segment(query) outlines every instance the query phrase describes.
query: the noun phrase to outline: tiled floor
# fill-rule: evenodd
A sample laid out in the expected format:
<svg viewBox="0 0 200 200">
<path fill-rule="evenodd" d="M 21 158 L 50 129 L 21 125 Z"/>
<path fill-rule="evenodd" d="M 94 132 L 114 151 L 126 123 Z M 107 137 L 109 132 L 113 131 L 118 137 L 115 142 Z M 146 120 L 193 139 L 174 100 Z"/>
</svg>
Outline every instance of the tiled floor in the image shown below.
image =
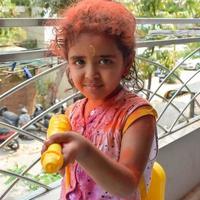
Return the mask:
<svg viewBox="0 0 200 200">
<path fill-rule="evenodd" d="M 200 184 L 197 186 L 183 198 L 180 200 L 200 200 Z"/>
</svg>

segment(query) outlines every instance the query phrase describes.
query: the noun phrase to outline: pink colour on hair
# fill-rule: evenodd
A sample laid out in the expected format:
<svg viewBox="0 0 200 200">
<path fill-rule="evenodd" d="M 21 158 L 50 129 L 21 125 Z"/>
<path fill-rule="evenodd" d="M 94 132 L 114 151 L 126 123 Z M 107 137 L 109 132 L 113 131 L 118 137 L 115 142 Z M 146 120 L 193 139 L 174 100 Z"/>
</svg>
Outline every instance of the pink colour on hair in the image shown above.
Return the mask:
<svg viewBox="0 0 200 200">
<path fill-rule="evenodd" d="M 118 44 L 119 47 L 123 54 L 128 57 L 132 56 L 134 60 L 134 49 L 135 45 L 134 36 L 136 23 L 135 18 L 122 4 L 113 1 L 103 0 L 97 0 L 93 1 L 89 0 L 82 0 L 68 8 L 67 8 L 63 14 L 64 19 L 58 24 L 56 30 L 55 28 L 56 37 L 53 42 L 52 40 L 51 49 L 54 54 L 58 55 L 67 59 L 68 49 L 72 45 L 74 40 L 78 37 L 80 33 L 85 32 L 91 32 L 104 33 L 114 38 Z"/>
</svg>

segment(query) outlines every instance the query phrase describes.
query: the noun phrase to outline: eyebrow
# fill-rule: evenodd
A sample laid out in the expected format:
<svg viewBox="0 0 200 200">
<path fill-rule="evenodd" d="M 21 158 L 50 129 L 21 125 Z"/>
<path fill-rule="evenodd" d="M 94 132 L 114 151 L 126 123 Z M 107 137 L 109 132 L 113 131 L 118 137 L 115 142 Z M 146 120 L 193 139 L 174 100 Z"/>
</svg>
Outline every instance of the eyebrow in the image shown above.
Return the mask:
<svg viewBox="0 0 200 200">
<path fill-rule="evenodd" d="M 101 55 L 98 57 L 107 58 L 116 58 L 116 56 L 111 54 L 109 55 Z"/>
<path fill-rule="evenodd" d="M 84 56 L 73 56 L 68 59 L 72 60 L 83 59 L 86 57 Z"/>
<path fill-rule="evenodd" d="M 74 60 L 85 59 L 86 57 L 87 56 L 78 55 L 76 56 L 72 56 L 68 59 L 70 60 Z M 114 58 L 112 59 L 116 58 L 116 56 L 112 54 L 108 54 L 106 55 L 97 55 L 94 57 L 107 58 Z"/>
</svg>

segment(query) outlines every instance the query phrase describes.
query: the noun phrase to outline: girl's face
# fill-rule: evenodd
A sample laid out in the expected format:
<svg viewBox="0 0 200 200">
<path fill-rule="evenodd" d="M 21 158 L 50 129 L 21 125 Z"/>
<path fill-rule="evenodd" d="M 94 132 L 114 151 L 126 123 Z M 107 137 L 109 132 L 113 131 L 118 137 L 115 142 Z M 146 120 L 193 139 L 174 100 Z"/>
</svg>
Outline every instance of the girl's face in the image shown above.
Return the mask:
<svg viewBox="0 0 200 200">
<path fill-rule="evenodd" d="M 77 39 L 73 45 L 69 48 L 68 57 L 68 65 L 70 73 L 70 77 L 73 82 L 75 87 L 85 96 L 90 100 L 99 101 L 105 100 L 119 85 L 123 74 L 125 69 L 122 52 L 118 48 L 115 42 L 112 38 L 108 37 L 103 34 L 87 33 L 82 33 Z"/>
</svg>

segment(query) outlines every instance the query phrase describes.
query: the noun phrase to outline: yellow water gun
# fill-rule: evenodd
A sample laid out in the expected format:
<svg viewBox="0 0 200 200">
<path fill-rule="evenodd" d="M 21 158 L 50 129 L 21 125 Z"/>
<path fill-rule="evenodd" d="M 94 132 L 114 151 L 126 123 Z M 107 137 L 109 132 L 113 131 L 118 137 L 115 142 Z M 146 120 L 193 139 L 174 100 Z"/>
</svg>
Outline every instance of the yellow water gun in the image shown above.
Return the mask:
<svg viewBox="0 0 200 200">
<path fill-rule="evenodd" d="M 62 168 L 64 160 L 62 152 L 62 148 L 60 144 L 56 143 L 52 144 L 51 144 L 46 151 L 42 154 L 41 158 L 41 162 L 43 170 L 48 173 L 54 173 L 58 172 L 60 168 Z M 49 138 L 51 136 L 56 133 L 64 133 L 67 131 L 71 130 L 71 127 L 69 121 L 65 115 L 63 114 L 59 114 L 52 116 L 50 120 L 48 129 L 47 130 L 47 138 Z"/>
</svg>

